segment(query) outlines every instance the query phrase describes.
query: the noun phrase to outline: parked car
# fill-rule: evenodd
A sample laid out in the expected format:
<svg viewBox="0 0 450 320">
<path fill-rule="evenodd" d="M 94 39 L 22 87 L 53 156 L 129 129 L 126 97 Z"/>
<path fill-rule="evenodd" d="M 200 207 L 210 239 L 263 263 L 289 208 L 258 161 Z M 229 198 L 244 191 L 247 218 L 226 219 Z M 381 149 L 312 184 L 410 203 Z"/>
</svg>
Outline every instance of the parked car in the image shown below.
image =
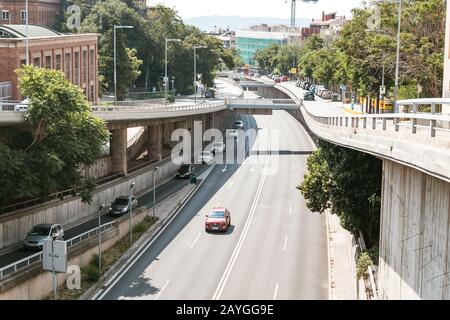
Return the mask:
<svg viewBox="0 0 450 320">
<path fill-rule="evenodd" d="M 322 93 L 321 97 L 323 98 L 321 99 L 330 100 L 331 100 L 331 95 L 332 97 L 333 92 L 329 90 L 324 90 Z"/>
<path fill-rule="evenodd" d="M 227 137 L 228 137 L 237 141 L 238 139 L 238 135 L 239 137 L 238 131 L 235 129 L 228 129 L 227 132 Z"/>
<path fill-rule="evenodd" d="M 312 84 L 308 82 L 308 83 L 305 84 L 304 88 L 305 90 L 309 90 L 309 89 L 311 85 Z"/>
<path fill-rule="evenodd" d="M 204 164 L 212 164 L 214 161 L 214 157 L 212 152 L 210 151 L 204 151 L 199 155 L 198 160 L 198 162 Z"/>
<path fill-rule="evenodd" d="M 244 122 L 240 120 L 236 121 L 235 122 L 235 128 L 238 129 L 244 129 L 245 125 L 244 127 Z"/>
<path fill-rule="evenodd" d="M 176 177 L 182 179 L 189 179 L 194 170 L 194 166 L 192 165 L 184 164 L 177 170 Z"/>
<path fill-rule="evenodd" d="M 300 87 L 300 86 L 302 82 L 301 80 L 297 80 L 296 82 L 296 86 L 299 87 Z"/>
<path fill-rule="evenodd" d="M 305 89 L 310 86 L 310 82 L 305 81 L 305 82 L 302 83 L 301 88 Z"/>
<path fill-rule="evenodd" d="M 27 112 L 29 107 L 30 100 L 27 98 L 26 99 L 22 101 L 18 104 L 14 106 L 14 111 L 19 112 Z"/>
<path fill-rule="evenodd" d="M 275 79 L 275 83 L 281 83 L 281 78 L 279 77 Z"/>
<path fill-rule="evenodd" d="M 322 93 L 328 89 L 323 88 L 321 89 L 318 91 L 317 91 L 316 95 L 320 97 L 321 97 Z"/>
<path fill-rule="evenodd" d="M 214 142 L 212 146 L 212 151 L 214 155 L 217 153 L 222 153 L 224 152 L 226 147 L 224 143 L 220 141 L 218 142 Z"/>
<path fill-rule="evenodd" d="M 130 202 L 130 198 L 127 196 L 119 196 L 112 202 L 110 207 L 109 210 L 109 214 L 111 215 L 118 216 L 126 214 L 132 209 L 136 208 L 138 204 L 137 201 L 136 197 L 132 196 Z"/>
<path fill-rule="evenodd" d="M 283 77 L 279 77 L 281 78 L 280 81 L 283 82 L 288 82 L 289 80 L 290 79 L 286 76 L 281 76 Z"/>
<path fill-rule="evenodd" d="M 216 93 L 216 89 L 212 88 L 208 89 L 205 93 L 205 98 L 215 98 Z"/>
<path fill-rule="evenodd" d="M 25 248 L 30 249 L 42 249 L 44 240 L 51 239 L 60 240 L 64 240 L 64 230 L 61 224 L 40 224 L 35 226 L 28 232 L 26 237 L 24 243 Z"/>
<path fill-rule="evenodd" d="M 303 99 L 305 101 L 314 101 L 315 99 L 315 97 L 313 93 L 309 91 L 305 93 L 304 92 Z"/>
<path fill-rule="evenodd" d="M 316 86 L 315 85 L 311 85 L 308 90 L 314 94 L 314 93 Z"/>
<path fill-rule="evenodd" d="M 214 208 L 210 213 L 206 215 L 205 226 L 205 230 L 206 232 L 211 231 L 224 231 L 226 232 L 231 225 L 231 215 L 229 210 L 225 208 Z"/>
</svg>

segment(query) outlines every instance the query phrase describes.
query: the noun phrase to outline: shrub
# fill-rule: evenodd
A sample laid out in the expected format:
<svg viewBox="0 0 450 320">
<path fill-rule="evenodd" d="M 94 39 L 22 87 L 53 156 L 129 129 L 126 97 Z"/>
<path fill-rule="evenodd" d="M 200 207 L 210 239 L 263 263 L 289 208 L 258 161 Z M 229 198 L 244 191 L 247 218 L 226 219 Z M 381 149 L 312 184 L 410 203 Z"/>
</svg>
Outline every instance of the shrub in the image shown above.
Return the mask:
<svg viewBox="0 0 450 320">
<path fill-rule="evenodd" d="M 359 279 L 364 278 L 362 279 L 366 279 L 370 276 L 367 272 L 368 267 L 372 265 L 373 265 L 372 259 L 371 259 L 369 254 L 367 252 L 363 252 L 358 258 L 357 265 L 356 263 L 357 278 Z"/>
<path fill-rule="evenodd" d="M 99 280 L 100 276 L 100 272 L 99 268 L 91 263 L 85 268 L 84 272 L 85 271 L 87 281 L 93 282 L 97 282 Z"/>
</svg>

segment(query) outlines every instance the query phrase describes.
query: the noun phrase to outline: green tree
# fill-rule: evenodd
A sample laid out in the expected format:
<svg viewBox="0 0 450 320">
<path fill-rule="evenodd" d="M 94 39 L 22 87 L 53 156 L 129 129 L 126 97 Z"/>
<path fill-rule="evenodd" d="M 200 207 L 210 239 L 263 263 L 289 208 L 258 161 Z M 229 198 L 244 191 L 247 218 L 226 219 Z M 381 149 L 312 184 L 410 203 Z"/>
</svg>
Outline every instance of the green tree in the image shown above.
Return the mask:
<svg viewBox="0 0 450 320">
<path fill-rule="evenodd" d="M 75 187 L 91 191 L 83 193 L 83 201 L 89 202 L 92 196 L 91 179 L 83 177 L 80 172 L 79 168 L 85 165 L 92 165 L 100 155 L 103 145 L 108 140 L 109 134 L 104 121 L 93 116 L 88 102 L 80 89 L 68 82 L 60 71 L 37 68 L 29 65 L 17 70 L 22 95 L 29 97 L 30 105 L 25 117 L 32 130 L 20 128 L 9 128 L 0 132 L 0 150 L 2 166 L 0 170 L 0 185 L 1 203 L 11 202 L 16 199 L 44 196 L 54 192 Z"/>
<path fill-rule="evenodd" d="M 357 235 L 360 229 L 364 234 L 369 247 L 378 241 L 380 213 L 381 181 L 381 161 L 370 155 L 331 144 L 320 140 L 318 151 L 308 158 L 308 172 L 299 188 L 307 201 L 307 205 L 312 211 L 322 213 L 327 209 L 331 209 L 333 213 L 339 215 L 342 227 Z"/>
</svg>

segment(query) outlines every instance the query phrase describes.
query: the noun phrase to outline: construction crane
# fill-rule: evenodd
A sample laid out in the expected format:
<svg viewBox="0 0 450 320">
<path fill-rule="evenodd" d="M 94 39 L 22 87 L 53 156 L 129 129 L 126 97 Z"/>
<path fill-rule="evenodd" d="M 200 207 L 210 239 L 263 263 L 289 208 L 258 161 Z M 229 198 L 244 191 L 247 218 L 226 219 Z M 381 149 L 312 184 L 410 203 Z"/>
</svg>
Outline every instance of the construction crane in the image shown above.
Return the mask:
<svg viewBox="0 0 450 320">
<path fill-rule="evenodd" d="M 296 1 L 298 0 L 291 0 L 291 27 L 295 27 L 296 21 Z M 300 0 L 298 1 L 306 2 L 311 3 L 309 2 L 315 3 L 319 2 L 317 1 L 319 0 Z M 285 2 L 286 4 L 288 0 L 285 0 Z"/>
</svg>

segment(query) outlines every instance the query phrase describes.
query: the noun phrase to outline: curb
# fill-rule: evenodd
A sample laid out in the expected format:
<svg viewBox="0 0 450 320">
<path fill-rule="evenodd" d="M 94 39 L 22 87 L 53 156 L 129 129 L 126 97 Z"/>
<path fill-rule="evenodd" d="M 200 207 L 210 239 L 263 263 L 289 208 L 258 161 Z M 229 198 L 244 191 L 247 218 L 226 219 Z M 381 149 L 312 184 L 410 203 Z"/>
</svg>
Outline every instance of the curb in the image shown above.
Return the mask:
<svg viewBox="0 0 450 320">
<path fill-rule="evenodd" d="M 97 293 L 113 275 L 117 274 L 120 267 L 125 265 L 128 260 L 133 258 L 145 244 L 147 242 L 157 239 L 158 233 L 164 228 L 169 225 L 172 220 L 176 217 L 181 210 L 198 190 L 206 179 L 206 177 L 190 191 L 169 214 L 165 219 L 156 222 L 146 233 L 142 235 L 140 239 L 118 259 L 102 277 L 101 277 L 99 281 L 86 291 L 78 300 L 90 300 L 94 298 Z M 174 195 L 172 195 L 159 204 L 161 204 L 170 199 Z M 151 209 L 147 209 L 149 212 Z"/>
</svg>

